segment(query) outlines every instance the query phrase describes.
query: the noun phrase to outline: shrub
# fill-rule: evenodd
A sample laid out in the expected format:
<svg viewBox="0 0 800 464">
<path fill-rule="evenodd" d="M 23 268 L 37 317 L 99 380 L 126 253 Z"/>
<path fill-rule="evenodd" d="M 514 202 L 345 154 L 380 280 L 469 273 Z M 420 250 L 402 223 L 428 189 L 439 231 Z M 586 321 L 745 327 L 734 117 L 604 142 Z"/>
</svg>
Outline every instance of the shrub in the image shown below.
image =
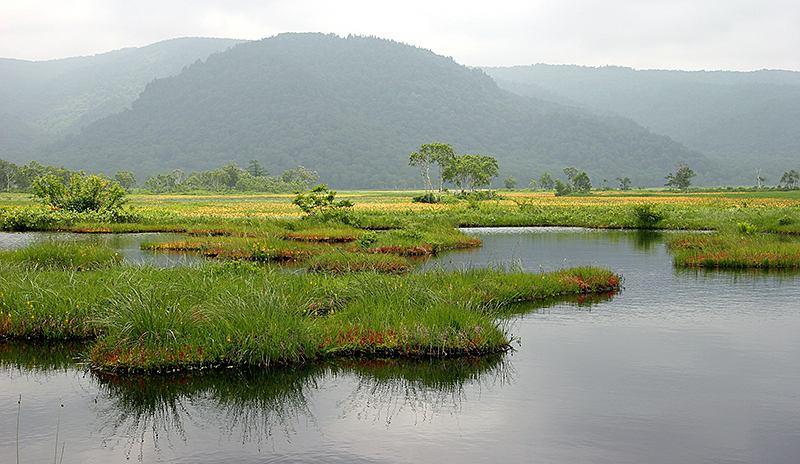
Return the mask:
<svg viewBox="0 0 800 464">
<path fill-rule="evenodd" d="M 741 223 L 737 223 L 737 229 L 739 233 L 746 234 L 752 234 L 756 232 L 757 232 L 757 227 L 754 225 L 750 223 L 746 222 L 739 222 Z"/>
<path fill-rule="evenodd" d="M 412 197 L 412 201 L 418 203 L 427 203 L 431 204 L 440 202 L 439 201 L 434 193 L 429 192 L 422 195 Z"/>
<path fill-rule="evenodd" d="M 49 175 L 37 178 L 31 185 L 36 199 L 52 207 L 77 212 L 110 210 L 117 209 L 125 203 L 125 190 L 117 183 L 113 183 L 109 180 L 99 175 L 86 175 L 82 172 L 73 176 L 66 185 L 57 176 Z"/>
<path fill-rule="evenodd" d="M 658 211 L 655 204 L 651 203 L 641 203 L 633 206 L 633 210 L 636 222 L 639 227 L 646 228 L 653 227 L 668 216 L 662 211 Z"/>
</svg>

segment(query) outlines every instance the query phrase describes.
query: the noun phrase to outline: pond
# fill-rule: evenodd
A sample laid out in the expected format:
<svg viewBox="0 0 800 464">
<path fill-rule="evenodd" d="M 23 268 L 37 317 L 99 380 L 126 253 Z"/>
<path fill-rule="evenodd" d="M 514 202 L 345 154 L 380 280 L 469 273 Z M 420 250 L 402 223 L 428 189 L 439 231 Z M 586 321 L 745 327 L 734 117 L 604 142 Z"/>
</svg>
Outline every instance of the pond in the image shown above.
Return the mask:
<svg viewBox="0 0 800 464">
<path fill-rule="evenodd" d="M 152 265 L 161 267 L 187 265 L 202 262 L 204 258 L 185 253 L 163 252 L 151 250 L 142 250 L 139 245 L 144 242 L 162 242 L 173 241 L 185 238 L 185 235 L 170 233 L 139 233 L 121 234 L 99 233 L 79 234 L 67 232 L 0 232 L 0 250 L 14 250 L 36 243 L 52 241 L 69 241 L 86 244 L 103 245 L 118 251 L 127 263 Z"/>
<path fill-rule="evenodd" d="M 35 348 L 24 344 L 0 343 L 0 456 L 11 463 L 19 447 L 20 462 L 41 462 L 63 457 L 64 462 L 294 462 L 402 462 L 665 463 L 686 462 L 799 463 L 800 459 L 800 274 L 794 272 L 677 270 L 663 245 L 665 233 L 550 228 L 470 229 L 484 240 L 483 248 L 444 254 L 424 264 L 429 267 L 518 266 L 533 272 L 566 266 L 599 265 L 624 274 L 624 291 L 610 297 L 521 306 L 504 324 L 516 339 L 514 352 L 486 358 L 412 362 L 351 360 L 263 372 L 237 372 L 157 377 L 98 376 L 77 361 L 81 346 Z"/>
</svg>

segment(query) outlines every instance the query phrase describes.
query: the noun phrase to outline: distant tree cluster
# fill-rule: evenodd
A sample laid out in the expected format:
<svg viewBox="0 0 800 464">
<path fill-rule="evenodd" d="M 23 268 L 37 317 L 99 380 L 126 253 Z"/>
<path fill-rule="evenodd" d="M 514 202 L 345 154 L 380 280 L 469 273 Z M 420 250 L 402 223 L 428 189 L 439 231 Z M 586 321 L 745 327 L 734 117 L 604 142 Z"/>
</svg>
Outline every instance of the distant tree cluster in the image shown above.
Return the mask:
<svg viewBox="0 0 800 464">
<path fill-rule="evenodd" d="M 251 160 L 247 169 L 243 169 L 233 162 L 220 168 L 209 171 L 198 172 L 194 171 L 187 175 L 182 170 L 176 169 L 167 174 L 159 174 L 151 176 L 144 184 L 145 188 L 155 193 L 162 193 L 169 192 L 176 193 L 192 191 L 232 191 L 278 193 L 287 193 L 307 189 L 309 185 L 319 178 L 317 173 L 301 166 L 285 171 L 279 176 L 270 177 L 268 171 L 262 167 L 258 161 Z"/>
<path fill-rule="evenodd" d="M 785 172 L 779 182 L 789 189 L 794 189 L 796 184 L 800 181 L 800 173 L 793 169 L 791 171 Z"/>
<path fill-rule="evenodd" d="M 87 176 L 83 171 L 72 171 L 64 167 L 46 166 L 34 161 L 26 165 L 18 166 L 8 161 L 0 159 L 0 189 L 8 192 L 12 190 L 37 193 L 36 184 L 37 180 L 46 178 L 50 193 L 44 196 L 56 194 L 56 189 L 60 189 L 56 185 L 57 180 L 65 189 L 78 188 L 75 179 L 87 180 L 87 184 L 97 185 L 102 184 L 109 186 L 113 183 L 120 186 L 124 190 L 128 190 L 136 184 L 134 174 L 128 171 L 118 171 L 112 179 L 100 174 Z M 41 180 L 39 187 L 43 185 Z M 40 189 L 40 193 L 45 192 Z"/>
<path fill-rule="evenodd" d="M 418 151 L 411 154 L 409 158 L 409 165 L 417 167 L 423 180 L 423 184 L 426 191 L 426 197 L 432 198 L 434 190 L 430 172 L 433 164 L 438 166 L 438 201 L 440 201 L 445 182 L 453 183 L 464 195 L 467 191 L 474 193 L 477 188 L 490 186 L 493 178 L 498 176 L 498 163 L 494 157 L 478 155 L 456 155 L 454 150 L 450 144 L 440 143 L 429 143 L 421 145 Z"/>
</svg>

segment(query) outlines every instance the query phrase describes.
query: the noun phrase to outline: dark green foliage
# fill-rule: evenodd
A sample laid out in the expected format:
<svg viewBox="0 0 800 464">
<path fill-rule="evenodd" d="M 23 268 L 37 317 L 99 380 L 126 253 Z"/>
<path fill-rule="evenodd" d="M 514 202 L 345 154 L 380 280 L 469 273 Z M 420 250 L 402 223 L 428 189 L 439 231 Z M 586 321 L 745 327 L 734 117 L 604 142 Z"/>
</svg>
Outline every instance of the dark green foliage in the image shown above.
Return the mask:
<svg viewBox="0 0 800 464">
<path fill-rule="evenodd" d="M 422 195 L 414 196 L 412 199 L 413 202 L 422 203 L 427 203 L 431 204 L 440 202 L 436 195 L 431 192 L 429 192 Z"/>
<path fill-rule="evenodd" d="M 126 191 L 117 183 L 113 183 L 108 179 L 98 175 L 87 175 L 80 173 L 72 176 L 66 185 L 56 176 L 50 175 L 38 178 L 31 184 L 36 199 L 54 208 L 77 212 L 111 210 L 120 208 L 125 202 Z"/>
<path fill-rule="evenodd" d="M 663 185 L 677 188 L 686 194 L 691 183 L 691 179 L 696 176 L 693 170 L 683 164 L 679 164 L 675 173 L 668 174 L 665 178 L 668 182 Z"/>
<path fill-rule="evenodd" d="M 776 179 L 797 159 L 800 146 L 800 71 L 762 70 L 754 72 L 642 70 L 613 66 L 595 67 L 537 64 L 504 68 L 483 68 L 501 87 L 519 94 L 554 101 L 582 105 L 594 111 L 617 114 L 629 118 L 659 134 L 665 134 L 692 149 L 700 150 L 712 160 L 714 167 L 702 166 L 692 159 L 683 159 L 697 170 L 698 182 L 704 185 L 751 185 L 753 169 L 763 168 L 765 178 Z M 655 185 L 651 178 L 642 178 L 640 169 L 632 170 L 622 164 L 620 170 L 649 185 Z"/>
<path fill-rule="evenodd" d="M 239 40 L 203 38 L 181 38 L 161 42 L 140 48 L 127 48 L 97 55 L 34 62 L 30 61 L 0 58 L 0 86 L 3 90 L 2 114 L 0 118 L 0 155 L 15 159 L 18 163 L 27 162 L 33 155 L 35 146 L 52 142 L 55 134 L 74 132 L 97 119 L 122 111 L 134 101 L 149 82 L 156 78 L 162 78 L 180 73 L 181 69 L 200 59 L 205 60 L 210 54 L 222 51 L 236 44 Z M 134 168 L 133 163 L 106 172 Z M 65 159 L 56 164 L 64 164 Z"/>
<path fill-rule="evenodd" d="M 664 219 L 667 218 L 667 214 L 662 210 L 658 209 L 656 205 L 652 203 L 641 203 L 633 206 L 633 210 L 637 226 L 641 228 L 651 228 Z"/>
<path fill-rule="evenodd" d="M 438 138 L 455 141 L 458 152 L 479 153 L 496 158 L 506 171 L 527 177 L 568 164 L 593 165 L 590 176 L 610 178 L 625 168 L 653 186 L 678 159 L 688 159 L 696 167 L 708 166 L 705 158 L 664 137 L 652 133 L 626 119 L 593 117 L 581 111 L 538 100 L 521 98 L 499 89 L 488 75 L 427 51 L 386 40 L 316 34 L 284 34 L 259 41 L 244 43 L 188 67 L 178 76 L 152 81 L 130 109 L 93 123 L 77 135 L 30 155 L 50 163 L 104 172 L 132 169 L 140 180 L 176 169 L 203 172 L 232 161 L 244 167 L 255 155 L 273 173 L 302 164 L 321 173 L 328 184 L 340 188 L 416 187 L 420 179 L 407 164 L 407 157 L 421 141 Z"/>
<path fill-rule="evenodd" d="M 291 202 L 299 207 L 305 214 L 320 214 L 333 209 L 353 207 L 353 203 L 348 200 L 335 201 L 335 197 L 337 192 L 329 189 L 326 184 L 320 184 L 312 188 L 309 193 L 295 192 L 296 196 Z"/>
</svg>

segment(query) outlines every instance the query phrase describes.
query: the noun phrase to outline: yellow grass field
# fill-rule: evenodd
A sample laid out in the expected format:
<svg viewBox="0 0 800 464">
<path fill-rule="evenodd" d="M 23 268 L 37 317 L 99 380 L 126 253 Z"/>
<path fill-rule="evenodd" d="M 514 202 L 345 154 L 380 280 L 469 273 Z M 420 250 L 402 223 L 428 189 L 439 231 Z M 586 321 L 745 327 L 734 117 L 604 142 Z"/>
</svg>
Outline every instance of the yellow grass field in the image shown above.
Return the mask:
<svg viewBox="0 0 800 464">
<path fill-rule="evenodd" d="M 769 207 L 800 208 L 800 195 L 794 192 L 735 193 L 721 192 L 684 194 L 669 192 L 635 192 L 601 191 L 585 196 L 565 196 L 557 197 L 551 192 L 520 191 L 500 193 L 504 199 L 487 202 L 502 207 L 515 208 L 522 201 L 533 206 L 620 206 L 645 202 L 659 204 L 712 207 L 716 208 Z M 294 194 L 278 195 L 134 195 L 130 197 L 130 204 L 143 211 L 172 211 L 182 215 L 224 218 L 238 218 L 301 217 L 301 210 L 291 203 Z M 363 191 L 359 192 L 339 192 L 336 199 L 348 199 L 354 202 L 354 211 L 372 211 L 390 213 L 401 213 L 443 211 L 464 208 L 465 204 L 456 202 L 435 204 L 413 203 L 411 197 L 425 193 L 421 191 Z"/>
</svg>

